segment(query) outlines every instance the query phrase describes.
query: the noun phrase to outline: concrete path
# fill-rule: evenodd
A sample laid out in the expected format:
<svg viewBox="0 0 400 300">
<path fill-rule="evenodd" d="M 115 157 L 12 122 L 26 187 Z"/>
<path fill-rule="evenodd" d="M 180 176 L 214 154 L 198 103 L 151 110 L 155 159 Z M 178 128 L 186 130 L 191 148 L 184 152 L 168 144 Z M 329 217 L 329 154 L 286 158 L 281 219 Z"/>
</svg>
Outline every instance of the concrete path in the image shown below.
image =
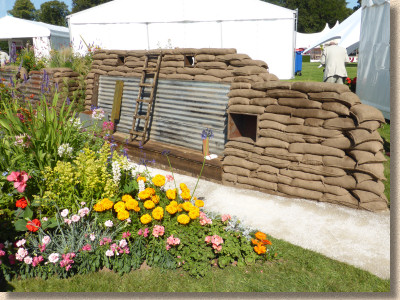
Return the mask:
<svg viewBox="0 0 400 300">
<path fill-rule="evenodd" d="M 370 272 L 384 279 L 390 279 L 390 212 L 374 213 L 352 209 L 336 205 L 300 199 L 291 199 L 249 190 L 224 186 L 201 179 L 194 196 L 199 197 L 204 197 L 205 207 L 207 211 L 239 217 L 244 225 L 260 230 L 272 236 L 302 247 L 318 252 L 338 261 L 344 262 Z M 174 173 L 177 184 L 184 182 L 192 192 L 198 178 L 196 178 Z M 149 168 L 152 175 L 161 174 L 166 175 L 172 173 L 162 170 Z"/>
</svg>

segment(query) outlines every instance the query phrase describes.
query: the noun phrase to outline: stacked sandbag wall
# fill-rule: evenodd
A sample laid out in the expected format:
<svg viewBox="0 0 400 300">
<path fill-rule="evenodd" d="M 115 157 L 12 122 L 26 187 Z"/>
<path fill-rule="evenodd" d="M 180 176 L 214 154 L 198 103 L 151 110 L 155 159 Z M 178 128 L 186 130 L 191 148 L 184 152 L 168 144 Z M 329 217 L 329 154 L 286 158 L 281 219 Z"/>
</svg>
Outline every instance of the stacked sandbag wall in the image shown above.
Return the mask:
<svg viewBox="0 0 400 300">
<path fill-rule="evenodd" d="M 375 108 L 361 103 L 357 95 L 351 92 L 346 85 L 310 82 L 287 82 L 277 81 L 261 82 L 244 80 L 231 84 L 230 98 L 228 112 L 232 114 L 249 114 L 257 117 L 256 139 L 243 136 L 229 138 L 225 147 L 223 165 L 223 182 L 228 185 L 259 190 L 273 194 L 307 199 L 344 205 L 349 207 L 375 211 L 387 210 L 387 200 L 384 194 L 384 181 L 383 164 L 385 158 L 382 152 L 383 142 L 377 130 L 385 120 L 381 112 Z"/>
<path fill-rule="evenodd" d="M 268 73 L 268 67 L 266 63 L 260 60 L 252 60 L 248 55 L 236 53 L 236 49 L 205 48 L 201 49 L 183 48 L 178 48 L 174 49 L 162 49 L 129 51 L 117 50 L 99 50 L 95 52 L 93 59 L 92 68 L 86 79 L 86 96 L 85 107 L 88 109 L 97 103 L 98 76 L 103 75 L 112 76 L 137 77 L 141 77 L 146 55 L 163 53 L 159 76 L 160 79 L 193 80 L 197 81 L 220 82 L 231 83 L 237 80 L 234 71 L 240 68 L 245 67 L 250 68 L 243 76 L 250 80 L 255 80 L 262 82 L 265 80 L 279 80 L 276 76 Z M 149 62 L 149 67 L 155 67 L 157 63 L 153 60 Z M 263 73 L 261 77 L 254 75 Z"/>
</svg>

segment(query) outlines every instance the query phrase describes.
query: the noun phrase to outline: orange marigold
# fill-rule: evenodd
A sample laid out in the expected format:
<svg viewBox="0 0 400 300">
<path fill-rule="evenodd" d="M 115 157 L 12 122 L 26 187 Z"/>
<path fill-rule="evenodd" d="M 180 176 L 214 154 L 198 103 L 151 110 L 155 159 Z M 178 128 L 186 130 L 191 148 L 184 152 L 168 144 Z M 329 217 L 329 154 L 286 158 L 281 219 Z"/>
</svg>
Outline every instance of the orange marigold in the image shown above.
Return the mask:
<svg viewBox="0 0 400 300">
<path fill-rule="evenodd" d="M 151 197 L 151 200 L 156 204 L 158 204 L 160 199 L 158 195 L 155 195 Z"/>
<path fill-rule="evenodd" d="M 259 245 L 254 246 L 254 250 L 257 254 L 261 255 L 259 254 L 262 254 L 266 252 L 266 247 L 262 245 L 259 244 Z"/>
<path fill-rule="evenodd" d="M 267 239 L 267 235 L 266 234 L 259 231 L 255 234 L 255 237 L 260 240 L 264 240 Z"/>
<path fill-rule="evenodd" d="M 150 196 L 149 191 L 145 190 L 140 192 L 139 191 L 138 197 L 142 200 L 148 199 L 151 195 Z"/>
<path fill-rule="evenodd" d="M 134 200 L 133 199 L 131 195 L 126 195 L 122 196 L 122 201 L 126 202 L 130 200 Z"/>
<path fill-rule="evenodd" d="M 165 177 L 165 176 L 158 174 L 152 178 L 152 181 L 154 185 L 160 187 L 164 185 L 166 180 Z"/>
<path fill-rule="evenodd" d="M 137 179 L 137 183 L 138 182 L 141 180 L 144 182 L 146 182 L 146 177 L 139 176 Z"/>
<path fill-rule="evenodd" d="M 170 190 L 172 189 L 168 189 L 166 192 L 166 194 L 167 198 L 171 200 L 175 200 L 176 198 L 176 189 Z"/>
<path fill-rule="evenodd" d="M 152 188 L 149 187 L 144 190 L 147 191 L 151 196 L 154 195 L 155 195 L 155 190 Z"/>
</svg>

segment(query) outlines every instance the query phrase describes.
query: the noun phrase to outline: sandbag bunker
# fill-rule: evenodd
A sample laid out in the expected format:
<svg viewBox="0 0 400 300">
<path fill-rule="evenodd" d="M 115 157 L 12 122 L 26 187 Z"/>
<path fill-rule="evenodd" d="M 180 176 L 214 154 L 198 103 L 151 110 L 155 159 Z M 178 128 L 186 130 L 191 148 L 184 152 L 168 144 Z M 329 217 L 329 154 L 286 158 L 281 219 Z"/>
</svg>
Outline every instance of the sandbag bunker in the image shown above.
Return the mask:
<svg viewBox="0 0 400 300">
<path fill-rule="evenodd" d="M 252 60 L 247 54 L 238 54 L 235 49 L 158 49 L 147 51 L 137 51 L 99 50 L 94 56 L 92 71 L 88 77 L 86 105 L 104 105 L 111 115 L 112 106 L 106 94 L 102 95 L 102 82 L 124 81 L 127 87 L 123 94 L 138 93 L 146 54 L 162 54 L 157 91 L 152 117 L 157 121 L 149 129 L 149 138 L 164 142 L 161 128 L 170 124 L 200 133 L 204 124 L 216 130 L 217 136 L 216 141 L 211 141 L 210 150 L 219 153 L 221 178 L 222 184 L 260 191 L 280 196 L 301 198 L 337 204 L 372 211 L 383 211 L 388 209 L 387 200 L 384 194 L 384 168 L 383 141 L 377 130 L 385 120 L 381 112 L 376 108 L 361 103 L 357 95 L 351 92 L 346 85 L 314 82 L 283 82 L 268 71 L 268 66 L 264 61 Z M 181 107 L 195 105 L 185 112 L 185 118 L 180 119 L 164 112 L 163 103 L 172 103 L 187 91 L 188 100 L 182 99 Z M 193 113 L 193 120 L 199 118 L 196 109 L 203 105 L 209 108 L 212 104 L 222 103 L 218 117 L 213 115 L 213 109 L 203 111 L 201 120 L 191 128 L 187 121 Z M 187 143 L 187 134 L 180 137 L 175 134 L 167 143 L 178 145 L 201 151 L 201 143 Z M 122 98 L 121 119 L 125 116 L 130 126 L 135 125 L 131 119 L 132 111 L 135 100 Z M 117 127 L 116 132 L 128 133 L 127 129 Z M 208 94 L 203 91 L 208 87 L 214 92 Z M 201 86 L 201 97 L 196 95 Z M 176 85 L 176 94 L 171 96 Z"/>
</svg>

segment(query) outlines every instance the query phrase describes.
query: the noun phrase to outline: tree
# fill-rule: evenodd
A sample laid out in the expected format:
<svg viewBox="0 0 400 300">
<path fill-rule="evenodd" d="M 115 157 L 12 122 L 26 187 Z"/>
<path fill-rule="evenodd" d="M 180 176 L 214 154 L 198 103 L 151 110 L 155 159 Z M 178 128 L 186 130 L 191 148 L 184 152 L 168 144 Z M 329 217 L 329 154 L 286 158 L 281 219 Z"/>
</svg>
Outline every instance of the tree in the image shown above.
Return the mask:
<svg viewBox="0 0 400 300">
<path fill-rule="evenodd" d="M 66 26 L 67 24 L 66 16 L 70 13 L 66 4 L 57 0 L 53 0 L 55 1 L 50 1 L 46 2 L 41 5 L 37 15 L 37 20 L 45 23 L 62 26 Z"/>
<path fill-rule="evenodd" d="M 9 10 L 8 13 L 15 17 L 30 20 L 34 20 L 35 18 L 36 10 L 33 4 L 30 0 L 16 0 L 12 10 Z"/>
<path fill-rule="evenodd" d="M 353 11 L 354 11 L 358 10 L 361 6 L 361 0 L 357 0 L 357 5 L 353 7 Z"/>
<path fill-rule="evenodd" d="M 341 22 L 353 13 L 352 9 L 346 7 L 346 0 L 328 0 L 330 1 L 322 0 L 262 0 L 264 1 L 294 10 L 298 8 L 298 25 L 297 30 L 298 32 L 309 33 L 319 32 L 323 30 L 327 22 L 331 28 L 337 21 Z"/>
<path fill-rule="evenodd" d="M 72 3 L 72 13 L 74 13 L 90 8 L 110 1 L 112 0 L 73 0 Z"/>
</svg>

